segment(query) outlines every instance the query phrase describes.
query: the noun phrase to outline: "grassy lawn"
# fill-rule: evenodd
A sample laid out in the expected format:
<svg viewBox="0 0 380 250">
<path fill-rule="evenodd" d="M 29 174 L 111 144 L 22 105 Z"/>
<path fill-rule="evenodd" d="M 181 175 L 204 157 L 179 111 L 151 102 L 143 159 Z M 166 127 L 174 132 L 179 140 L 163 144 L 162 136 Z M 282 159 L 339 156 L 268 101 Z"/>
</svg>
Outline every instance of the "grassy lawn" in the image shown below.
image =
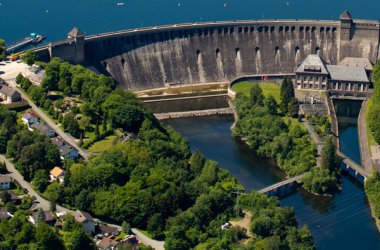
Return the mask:
<svg viewBox="0 0 380 250">
<path fill-rule="evenodd" d="M 290 121 L 291 126 L 299 125 L 301 128 L 305 128 L 303 123 L 297 120 L 299 119 L 295 118 L 294 118 L 286 116 L 284 117 L 283 118 L 285 123 L 288 124 Z"/>
<path fill-rule="evenodd" d="M 116 236 L 114 240 L 116 241 L 120 241 L 124 239 L 126 235 L 124 232 L 122 232 L 117 236 Z"/>
<path fill-rule="evenodd" d="M 279 104 L 280 100 L 280 86 L 277 84 L 273 82 L 259 82 L 259 84 L 263 91 L 264 96 L 272 95 L 276 100 Z M 249 96 L 250 92 L 250 90 L 255 82 L 254 82 L 245 81 L 234 84 L 232 87 L 232 91 L 233 90 L 236 92 L 240 92 L 248 96 Z"/>
<path fill-rule="evenodd" d="M 113 142 L 117 136 L 114 135 L 106 137 L 104 140 L 102 140 L 97 142 L 92 145 L 88 150 L 88 151 L 92 153 L 99 152 L 103 151 L 108 150 L 114 146 L 113 143 Z"/>
<path fill-rule="evenodd" d="M 140 229 L 137 230 L 139 231 L 145 235 L 146 236 L 150 238 L 154 238 L 153 237 L 148 231 Z"/>
</svg>

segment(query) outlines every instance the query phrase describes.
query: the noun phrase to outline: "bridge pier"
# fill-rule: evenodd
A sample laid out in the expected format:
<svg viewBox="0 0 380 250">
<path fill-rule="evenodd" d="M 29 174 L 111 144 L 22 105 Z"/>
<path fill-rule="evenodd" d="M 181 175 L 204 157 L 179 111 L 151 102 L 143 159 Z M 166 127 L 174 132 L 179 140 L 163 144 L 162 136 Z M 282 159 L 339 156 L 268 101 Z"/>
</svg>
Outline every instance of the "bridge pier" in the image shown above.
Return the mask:
<svg viewBox="0 0 380 250">
<path fill-rule="evenodd" d="M 367 177 L 358 171 L 347 163 L 343 161 L 342 161 L 340 165 L 341 169 L 350 176 L 354 178 L 357 181 L 362 184 L 364 184 L 367 178 Z"/>
</svg>

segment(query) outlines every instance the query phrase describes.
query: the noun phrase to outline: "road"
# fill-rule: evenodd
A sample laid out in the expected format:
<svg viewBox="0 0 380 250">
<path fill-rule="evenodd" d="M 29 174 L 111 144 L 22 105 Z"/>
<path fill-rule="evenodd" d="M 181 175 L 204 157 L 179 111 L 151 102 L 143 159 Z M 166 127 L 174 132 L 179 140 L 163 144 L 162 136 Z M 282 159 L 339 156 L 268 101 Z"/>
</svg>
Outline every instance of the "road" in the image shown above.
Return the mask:
<svg viewBox="0 0 380 250">
<path fill-rule="evenodd" d="M 79 147 L 76 143 L 75 139 L 73 137 L 66 133 L 58 126 L 38 107 L 34 103 L 23 91 L 16 86 L 16 78 L 19 73 L 21 73 L 26 77 L 32 80 L 33 84 L 40 85 L 40 83 L 43 78 L 43 73 L 35 74 L 31 72 L 26 64 L 22 63 L 10 62 L 2 65 L 1 70 L 4 70 L 4 74 L 1 76 L 6 82 L 10 84 L 12 88 L 18 89 L 21 94 L 23 99 L 27 101 L 37 115 L 47 123 L 50 127 L 54 129 L 57 134 L 68 143 L 73 146 L 84 159 L 88 161 L 90 154 L 84 150 Z"/>
<path fill-rule="evenodd" d="M 315 143 L 317 147 L 318 154 L 317 161 L 317 166 L 320 167 L 321 165 L 321 157 L 323 149 L 323 143 L 319 137 L 315 132 L 313 128 L 307 120 L 308 119 L 304 119 L 304 123 L 303 121 L 305 127 L 308 131 L 311 138 Z"/>
<path fill-rule="evenodd" d="M 37 115 L 43 120 L 53 129 L 54 129 L 57 134 L 64 140 L 75 148 L 82 157 L 87 161 L 90 155 L 89 153 L 85 151 L 77 145 L 74 138 L 63 131 L 62 131 L 60 127 L 55 124 L 56 123 L 49 118 L 40 108 L 36 106 L 32 100 L 19 89 L 20 93 L 22 93 L 22 98 L 26 100 L 32 108 Z"/>
</svg>

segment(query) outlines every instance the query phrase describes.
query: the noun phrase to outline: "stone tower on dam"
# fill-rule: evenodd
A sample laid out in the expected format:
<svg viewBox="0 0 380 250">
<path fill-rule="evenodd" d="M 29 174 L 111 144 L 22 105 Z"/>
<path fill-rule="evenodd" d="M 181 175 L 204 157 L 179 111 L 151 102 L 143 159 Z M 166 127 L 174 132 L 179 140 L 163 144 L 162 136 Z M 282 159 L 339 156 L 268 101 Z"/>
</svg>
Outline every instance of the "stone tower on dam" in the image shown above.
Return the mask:
<svg viewBox="0 0 380 250">
<path fill-rule="evenodd" d="M 83 36 L 78 29 L 70 32 L 68 39 L 50 44 L 44 48 L 37 50 L 37 55 L 46 59 L 56 56 L 73 63 L 78 63 L 88 66 L 94 66 L 99 72 L 111 75 L 120 85 L 130 90 L 141 90 L 180 84 L 187 84 L 211 82 L 225 82 L 241 76 L 258 74 L 293 73 L 297 64 L 309 54 L 318 54 L 326 61 L 334 64 L 347 57 L 365 57 L 374 63 L 378 60 L 380 28 L 380 23 L 376 21 L 352 19 L 351 15 L 346 11 L 340 17 L 340 21 L 304 20 L 265 20 L 231 21 L 199 23 L 169 25 L 112 32 L 87 36 Z"/>
</svg>

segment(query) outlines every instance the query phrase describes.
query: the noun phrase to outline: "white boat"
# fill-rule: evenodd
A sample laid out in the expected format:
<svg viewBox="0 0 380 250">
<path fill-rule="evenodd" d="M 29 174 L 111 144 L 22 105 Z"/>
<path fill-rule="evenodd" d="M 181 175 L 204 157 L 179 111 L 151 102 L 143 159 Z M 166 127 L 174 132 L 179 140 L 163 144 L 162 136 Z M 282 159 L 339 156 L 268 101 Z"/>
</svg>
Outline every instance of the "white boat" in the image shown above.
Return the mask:
<svg viewBox="0 0 380 250">
<path fill-rule="evenodd" d="M 120 2 L 116 4 L 118 5 L 116 6 L 122 6 L 126 3 Z"/>
</svg>

